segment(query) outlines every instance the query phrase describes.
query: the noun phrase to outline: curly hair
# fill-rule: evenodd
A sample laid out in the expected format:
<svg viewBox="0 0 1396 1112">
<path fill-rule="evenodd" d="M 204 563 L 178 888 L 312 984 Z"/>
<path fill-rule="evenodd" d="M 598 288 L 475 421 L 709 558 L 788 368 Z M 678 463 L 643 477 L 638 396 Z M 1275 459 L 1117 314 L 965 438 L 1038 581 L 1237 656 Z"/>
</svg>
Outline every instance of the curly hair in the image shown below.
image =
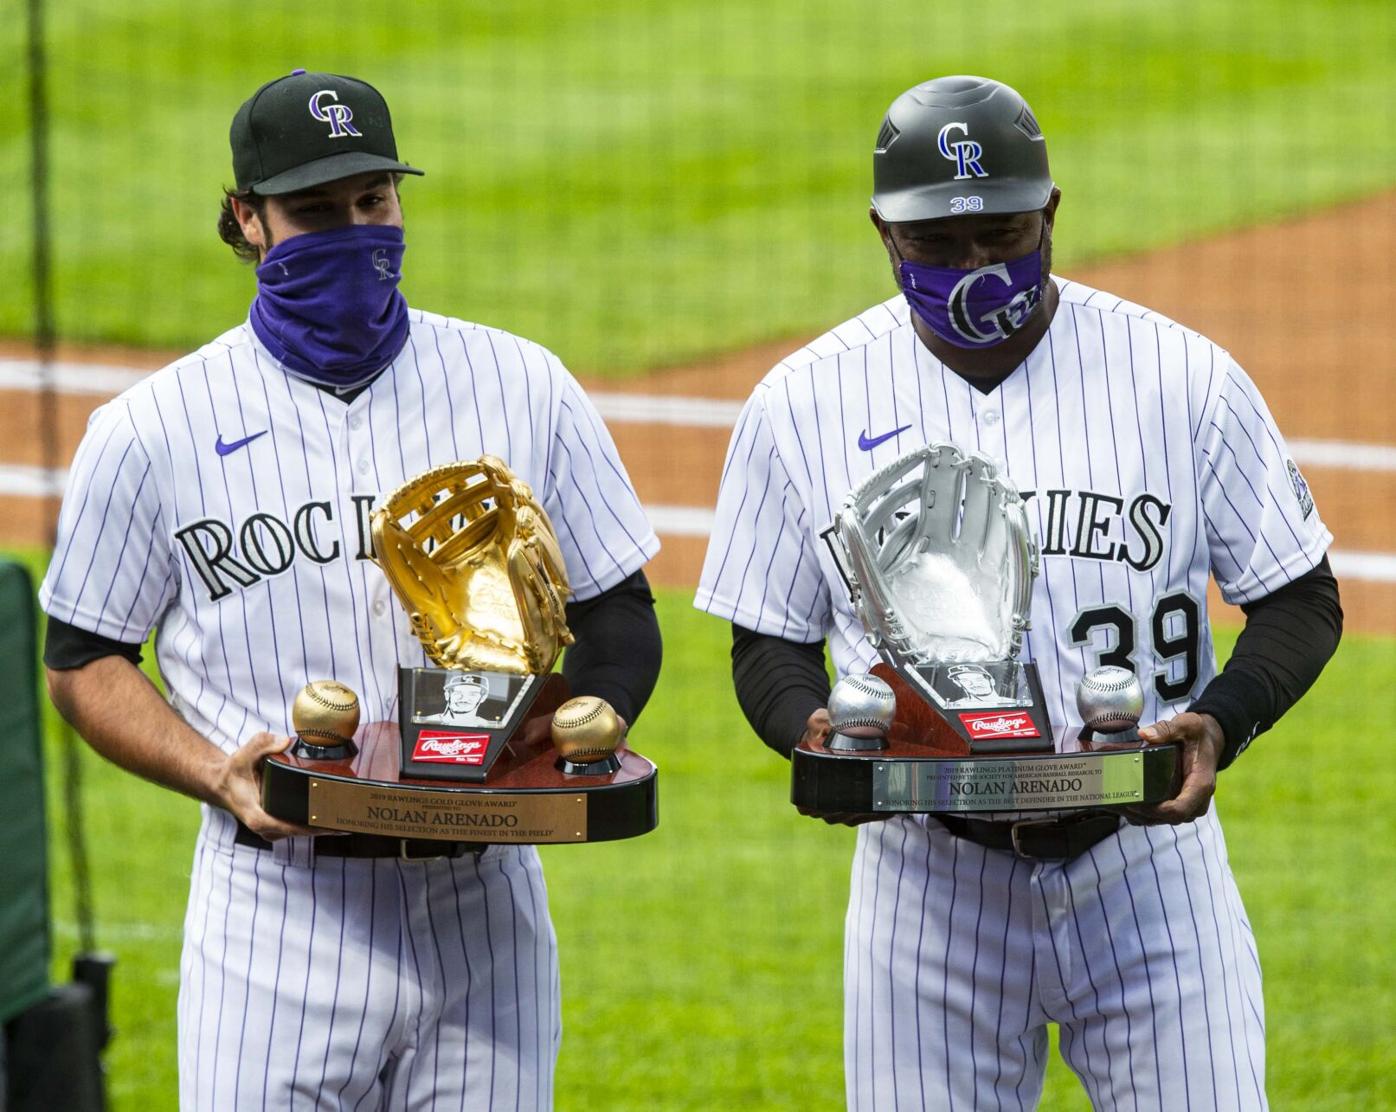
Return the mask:
<svg viewBox="0 0 1396 1112">
<path fill-rule="evenodd" d="M 231 247 L 236 256 L 241 260 L 252 263 L 258 262 L 260 255 L 258 249 L 246 239 L 232 207 L 232 201 L 235 199 L 251 206 L 260 218 L 264 212 L 265 198 L 254 193 L 251 189 L 229 190 L 225 188 L 217 224 L 217 228 L 220 239 Z"/>
</svg>

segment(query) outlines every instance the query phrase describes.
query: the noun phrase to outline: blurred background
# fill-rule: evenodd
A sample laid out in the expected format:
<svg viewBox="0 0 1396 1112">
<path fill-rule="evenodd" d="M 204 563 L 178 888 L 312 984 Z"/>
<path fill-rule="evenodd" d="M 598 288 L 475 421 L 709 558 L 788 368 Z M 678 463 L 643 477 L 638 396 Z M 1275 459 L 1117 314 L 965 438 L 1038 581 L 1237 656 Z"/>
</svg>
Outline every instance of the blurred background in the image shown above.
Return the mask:
<svg viewBox="0 0 1396 1112">
<path fill-rule="evenodd" d="M 948 73 L 985 73 L 1019 88 L 1041 121 L 1062 198 L 1054 246 L 1057 271 L 1151 306 L 1227 345 L 1264 391 L 1331 527 L 1350 634 L 1311 696 L 1224 777 L 1220 804 L 1266 968 L 1272 1096 L 1277 1109 L 1396 1107 L 1392 930 L 1396 784 L 1387 753 L 1396 671 L 1396 313 L 1396 10 L 1385 0 L 1097 0 L 1040 5 L 994 0 L 858 4 L 836 0 L 514 0 L 320 4 L 8 0 L 0 39 L 0 544 L 41 574 L 55 493 L 89 411 L 134 378 L 241 321 L 255 282 L 214 233 L 221 188 L 232 183 L 227 128 L 235 108 L 263 82 L 299 66 L 361 76 L 387 96 L 402 157 L 428 173 L 403 184 L 408 243 L 403 288 L 413 305 L 513 330 L 551 347 L 593 389 L 666 545 L 655 567 L 666 631 L 666 673 L 636 745 L 665 769 L 660 831 L 631 845 L 549 849 L 546 857 L 563 954 L 565 1021 L 558 1108 L 837 1108 L 841 1099 L 839 960 L 851 834 L 799 819 L 785 801 L 786 767 L 752 738 L 729 693 L 726 627 L 689 608 L 727 438 L 740 400 L 783 353 L 895 291 L 867 217 L 872 143 L 888 102 L 921 79 Z M 115 1108 L 174 1107 L 173 1002 L 195 806 L 83 756 L 98 938 L 119 956 L 109 1070 Z M 71 854 L 54 842 L 55 963 L 79 945 Z M 1056 1065 L 1046 1107 L 1085 1107 L 1077 1082 Z M 66 827 L 58 750 L 48 764 L 55 840 Z M 1218 609 L 1219 641 L 1229 644 L 1236 618 Z"/>
</svg>

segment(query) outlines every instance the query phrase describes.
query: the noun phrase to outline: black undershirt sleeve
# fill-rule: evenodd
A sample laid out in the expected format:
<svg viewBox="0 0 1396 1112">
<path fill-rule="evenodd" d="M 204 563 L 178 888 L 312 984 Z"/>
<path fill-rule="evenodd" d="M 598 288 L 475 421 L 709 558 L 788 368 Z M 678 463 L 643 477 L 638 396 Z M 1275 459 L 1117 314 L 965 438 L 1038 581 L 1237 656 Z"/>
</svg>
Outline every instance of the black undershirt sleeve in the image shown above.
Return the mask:
<svg viewBox="0 0 1396 1112">
<path fill-rule="evenodd" d="M 803 735 L 810 714 L 826 705 L 831 688 L 824 660 L 824 640 L 802 643 L 760 634 L 733 623 L 732 672 L 738 702 L 752 728 L 765 744 L 788 759 Z"/>
<path fill-rule="evenodd" d="M 615 586 L 590 599 L 566 605 L 566 620 L 576 640 L 563 655 L 562 670 L 573 695 L 594 695 L 606 699 L 629 725 L 633 725 L 652 693 L 658 677 L 662 660 L 662 643 L 652 592 L 643 571 L 636 572 Z"/>
<path fill-rule="evenodd" d="M 1247 620 L 1224 670 L 1209 683 L 1189 710 L 1212 715 L 1222 728 L 1225 743 L 1218 768 L 1227 768 L 1258 734 L 1268 730 L 1307 691 L 1336 650 L 1344 624 L 1337 583 L 1326 555 L 1315 568 L 1264 598 L 1241 606 Z"/>
<path fill-rule="evenodd" d="M 574 694 L 594 694 L 606 699 L 626 721 L 632 725 L 654 690 L 662 658 L 662 644 L 651 591 L 642 571 L 590 599 L 566 606 L 567 620 L 577 642 L 565 651 L 562 670 Z M 104 656 L 119 655 L 138 665 L 142 660 L 141 645 L 116 641 L 49 617 L 45 642 L 44 663 L 55 670 L 76 669 Z"/>
<path fill-rule="evenodd" d="M 43 657 L 45 665 L 54 670 L 68 670 L 80 668 L 88 663 L 106 656 L 120 655 L 138 666 L 142 661 L 141 645 L 117 641 L 79 628 L 54 617 L 48 617 Z"/>
</svg>

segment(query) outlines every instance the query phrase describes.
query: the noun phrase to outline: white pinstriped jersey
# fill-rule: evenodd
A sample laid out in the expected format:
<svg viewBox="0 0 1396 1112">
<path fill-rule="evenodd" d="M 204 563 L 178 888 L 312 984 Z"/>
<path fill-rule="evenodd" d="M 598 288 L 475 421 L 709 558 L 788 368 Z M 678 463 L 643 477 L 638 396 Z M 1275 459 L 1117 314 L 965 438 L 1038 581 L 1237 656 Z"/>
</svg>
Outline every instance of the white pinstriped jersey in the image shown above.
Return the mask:
<svg viewBox="0 0 1396 1112">
<path fill-rule="evenodd" d="M 1162 316 L 1073 282 L 1055 278 L 1061 297 L 1048 331 L 1021 367 L 983 394 L 940 363 L 915 336 L 905 299 L 896 297 L 837 327 L 774 367 L 748 399 L 730 444 L 696 606 L 761 633 L 807 643 L 827 637 L 838 673 L 863 672 L 877 660 L 821 535 L 847 491 L 907 451 L 934 440 L 988 454 L 1025 496 L 1042 555 L 1024 653 L 1039 669 L 1053 726 L 1077 725 L 1073 692 L 1083 672 L 1101 662 L 1130 666 L 1144 681 L 1146 723 L 1181 712 L 1216 672 L 1205 599 L 1209 573 L 1232 603 L 1259 599 L 1317 565 L 1331 540 L 1256 388 L 1224 350 Z M 1027 860 L 955 837 L 929 816 L 900 816 L 859 826 L 845 926 L 845 1072 L 848 1106 L 859 1111 L 1035 1107 L 1041 1090 L 1050 1021 L 1060 1024 L 1062 1052 L 1098 1108 L 1264 1108 L 1264 1023 L 1258 957 L 1214 811 L 1178 828 L 1129 826 L 1069 862 Z"/>
<path fill-rule="evenodd" d="M 71 470 L 55 554 L 39 598 L 50 616 L 128 644 L 156 629 L 155 653 L 173 705 L 196 730 L 229 752 L 263 729 L 287 735 L 291 700 L 309 679 L 336 678 L 359 693 L 364 721 L 396 719 L 398 666 L 425 665 L 425 654 L 370 554 L 368 515 L 376 499 L 431 466 L 493 453 L 530 484 L 555 526 L 576 600 L 595 596 L 640 568 L 659 546 L 604 425 L 574 379 L 551 353 L 505 332 L 414 310 L 407 344 L 392 364 L 348 404 L 281 370 L 244 323 L 96 410 Z M 423 1107 L 436 1096 L 470 1108 L 549 1109 L 560 1022 L 555 945 L 537 853 L 530 847 L 493 846 L 480 857 L 411 862 L 313 857 L 309 838 L 289 838 L 268 851 L 236 844 L 233 817 L 206 804 L 186 922 L 179 1011 L 181 1103 L 187 1109 L 291 1107 L 297 1097 L 316 1107 Z"/>
<path fill-rule="evenodd" d="M 1050 329 L 1019 370 L 986 395 L 944 366 L 918 341 L 903 297 L 892 298 L 832 330 L 777 365 L 759 384 L 739 418 L 724 468 L 713 532 L 695 605 L 755 631 L 805 643 L 827 637 L 838 673 L 865 671 L 876 659 L 821 536 L 845 494 L 876 470 L 918 445 L 947 440 L 991 457 L 1025 496 L 1042 555 L 1023 658 L 1037 661 L 1054 725 L 1074 725 L 1076 682 L 1101 657 L 1124 656 L 1145 682 L 1144 722 L 1176 712 L 1211 679 L 1216 665 L 1206 624 L 1206 583 L 1213 569 L 1225 599 L 1236 604 L 1260 598 L 1314 567 L 1332 542 L 1255 386 L 1222 348 L 1159 315 L 1076 283 L 1057 279 L 1062 299 Z"/>
<path fill-rule="evenodd" d="M 178 708 L 196 730 L 230 751 L 258 730 L 289 733 L 289 706 L 307 679 L 335 677 L 359 692 L 365 722 L 396 718 L 397 665 L 422 666 L 426 659 L 383 575 L 369 559 L 368 516 L 377 498 L 433 465 L 495 453 L 532 487 L 557 529 L 575 599 L 591 598 L 638 569 L 659 547 L 604 425 L 574 379 L 548 350 L 501 331 L 413 310 L 409 341 L 392 366 L 347 406 L 312 385 L 282 372 L 244 323 L 96 410 L 72 467 L 55 556 L 39 596 L 46 611 L 70 624 L 124 642 L 140 642 L 156 623 L 159 666 Z"/>
</svg>

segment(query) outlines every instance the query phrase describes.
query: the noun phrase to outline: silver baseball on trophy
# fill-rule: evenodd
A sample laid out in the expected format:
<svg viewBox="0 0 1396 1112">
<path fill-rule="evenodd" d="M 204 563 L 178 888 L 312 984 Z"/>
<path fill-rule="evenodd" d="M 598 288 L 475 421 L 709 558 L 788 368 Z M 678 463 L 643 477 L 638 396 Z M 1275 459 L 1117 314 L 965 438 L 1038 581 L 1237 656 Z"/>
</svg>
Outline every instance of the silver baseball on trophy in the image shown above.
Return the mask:
<svg viewBox="0 0 1396 1112">
<path fill-rule="evenodd" d="M 1085 673 L 1077 688 L 1077 707 L 1084 725 L 1083 738 L 1098 747 L 1104 745 L 1136 745 L 1140 739 L 1136 728 L 1143 710 L 1144 701 L 1142 687 L 1136 675 L 1128 669 L 1116 666 L 1102 666 Z"/>
<path fill-rule="evenodd" d="M 834 685 L 828 700 L 828 710 L 833 731 L 825 744 L 828 749 L 838 751 L 868 751 L 886 748 L 886 736 L 895 716 L 896 702 L 892 689 L 885 681 L 871 674 L 850 674 Z"/>
</svg>

